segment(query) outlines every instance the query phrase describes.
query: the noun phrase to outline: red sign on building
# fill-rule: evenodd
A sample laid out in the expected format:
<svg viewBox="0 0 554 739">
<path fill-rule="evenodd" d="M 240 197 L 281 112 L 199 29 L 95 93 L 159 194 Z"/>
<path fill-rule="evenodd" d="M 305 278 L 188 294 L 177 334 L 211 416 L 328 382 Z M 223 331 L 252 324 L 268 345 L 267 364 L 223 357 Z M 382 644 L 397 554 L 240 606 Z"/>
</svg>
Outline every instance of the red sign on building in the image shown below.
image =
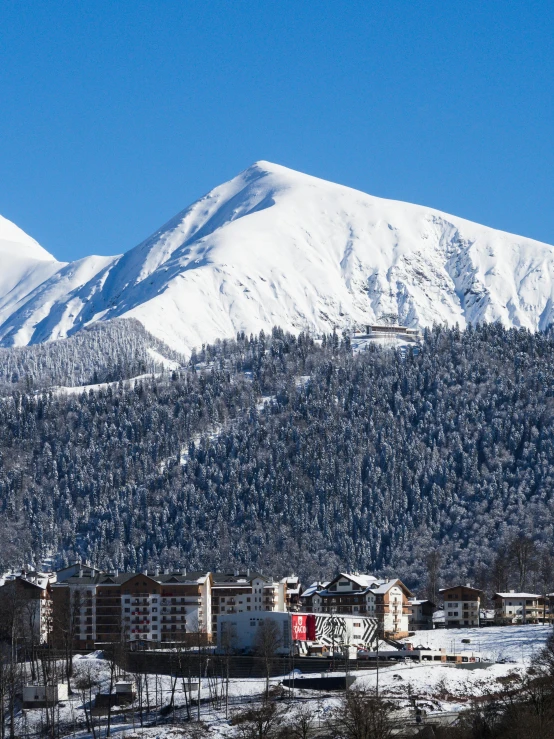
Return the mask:
<svg viewBox="0 0 554 739">
<path fill-rule="evenodd" d="M 294 641 L 314 641 L 316 638 L 316 622 L 314 614 L 292 614 L 292 637 Z"/>
</svg>

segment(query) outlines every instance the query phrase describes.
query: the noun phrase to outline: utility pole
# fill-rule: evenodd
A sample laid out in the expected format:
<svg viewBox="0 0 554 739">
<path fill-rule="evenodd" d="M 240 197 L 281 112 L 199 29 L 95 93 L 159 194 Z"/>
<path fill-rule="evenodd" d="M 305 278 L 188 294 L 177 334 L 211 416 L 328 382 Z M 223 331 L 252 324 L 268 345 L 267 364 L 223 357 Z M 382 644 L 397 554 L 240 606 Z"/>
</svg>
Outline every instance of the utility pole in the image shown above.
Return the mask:
<svg viewBox="0 0 554 739">
<path fill-rule="evenodd" d="M 376 697 L 378 700 L 379 696 L 379 639 L 378 630 L 377 632 L 376 657 L 377 663 L 376 661 L 377 666 L 376 671 Z"/>
</svg>

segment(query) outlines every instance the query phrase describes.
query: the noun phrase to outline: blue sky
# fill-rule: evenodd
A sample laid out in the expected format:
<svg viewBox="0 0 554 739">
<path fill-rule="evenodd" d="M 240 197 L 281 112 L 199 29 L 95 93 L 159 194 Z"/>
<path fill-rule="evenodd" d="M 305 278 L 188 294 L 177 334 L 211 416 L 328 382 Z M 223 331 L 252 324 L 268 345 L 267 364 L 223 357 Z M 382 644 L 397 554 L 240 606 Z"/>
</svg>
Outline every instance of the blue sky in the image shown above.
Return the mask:
<svg viewBox="0 0 554 739">
<path fill-rule="evenodd" d="M 71 260 L 91 253 L 114 254 L 132 247 L 197 198 L 257 160 L 266 159 L 378 195 L 425 204 L 499 228 L 554 243 L 554 44 L 554 4 L 550 2 L 471 2 L 405 0 L 329 2 L 217 0 L 210 2 L 43 1 L 0 3 L 0 213 L 20 225 L 59 259 Z"/>
</svg>

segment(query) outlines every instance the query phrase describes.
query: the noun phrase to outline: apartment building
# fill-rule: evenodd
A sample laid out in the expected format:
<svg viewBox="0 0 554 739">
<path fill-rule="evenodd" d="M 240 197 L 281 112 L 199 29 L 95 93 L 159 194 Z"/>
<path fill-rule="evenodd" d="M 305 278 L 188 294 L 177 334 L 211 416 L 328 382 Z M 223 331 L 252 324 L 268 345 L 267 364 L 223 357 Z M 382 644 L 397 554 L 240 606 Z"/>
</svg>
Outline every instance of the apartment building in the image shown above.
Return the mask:
<svg viewBox="0 0 554 739">
<path fill-rule="evenodd" d="M 215 634 L 217 630 L 217 620 L 219 616 L 247 612 L 272 611 L 283 612 L 287 610 L 287 578 L 277 582 L 259 573 L 247 573 L 212 573 L 212 633 Z"/>
<path fill-rule="evenodd" d="M 410 603 L 412 611 L 409 622 L 409 631 L 428 630 L 433 629 L 433 617 L 436 607 L 432 601 L 425 599 L 410 598 Z"/>
<path fill-rule="evenodd" d="M 102 573 L 92 568 L 82 568 L 53 586 L 55 611 L 60 621 L 68 618 L 73 621 L 75 645 L 79 648 L 92 649 L 96 643 L 124 641 L 183 642 L 188 634 L 205 634 L 208 640 L 211 635 L 211 573 L 178 571 L 130 573 Z"/>
<path fill-rule="evenodd" d="M 51 579 L 48 573 L 28 572 L 8 575 L 0 588 L 0 629 L 7 630 L 6 636 L 11 638 L 12 636 L 29 641 L 37 645 L 48 643 L 52 627 Z"/>
<path fill-rule="evenodd" d="M 296 611 L 300 610 L 302 586 L 298 576 L 293 575 L 289 577 L 283 578 L 282 582 L 284 583 L 286 589 L 285 592 L 285 607 L 287 611 Z"/>
<path fill-rule="evenodd" d="M 445 627 L 479 626 L 480 622 L 480 610 L 484 597 L 483 592 L 467 584 L 441 589 L 439 591 L 444 603 L 444 615 Z"/>
<path fill-rule="evenodd" d="M 302 610 L 311 613 L 331 613 L 357 615 L 365 615 L 377 618 L 380 634 L 398 636 L 408 633 L 409 619 L 412 610 L 409 599 L 414 594 L 398 579 L 382 580 L 370 575 L 341 573 L 321 588 L 315 583 L 302 594 Z"/>
<path fill-rule="evenodd" d="M 547 618 L 545 598 L 541 595 L 511 590 L 509 592 L 501 593 L 497 593 L 493 596 L 494 608 L 494 620 L 496 624 L 527 623 L 538 623 Z"/>
<path fill-rule="evenodd" d="M 79 563 L 58 571 L 57 580 L 52 586 L 53 620 L 53 641 L 55 646 L 61 647 L 67 639 L 73 641 L 76 648 L 83 649 L 93 649 L 97 639 L 96 620 L 96 587 L 102 571 Z"/>
</svg>

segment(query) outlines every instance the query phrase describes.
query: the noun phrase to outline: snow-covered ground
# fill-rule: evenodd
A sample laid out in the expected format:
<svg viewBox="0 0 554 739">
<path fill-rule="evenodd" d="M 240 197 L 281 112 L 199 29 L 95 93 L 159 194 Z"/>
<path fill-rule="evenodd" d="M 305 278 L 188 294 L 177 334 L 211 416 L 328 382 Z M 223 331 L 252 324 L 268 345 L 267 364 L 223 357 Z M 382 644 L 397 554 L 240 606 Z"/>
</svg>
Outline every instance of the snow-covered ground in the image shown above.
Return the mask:
<svg viewBox="0 0 554 739">
<path fill-rule="evenodd" d="M 521 673 L 532 663 L 533 658 L 542 648 L 549 635 L 553 633 L 552 626 L 524 626 L 445 630 L 419 633 L 410 640 L 417 646 L 460 650 L 462 639 L 471 639 L 471 644 L 463 646 L 484 657 L 502 661 L 478 666 L 474 669 L 441 664 L 395 663 L 377 670 L 362 670 L 352 673 L 360 687 L 376 690 L 378 681 L 380 695 L 388 697 L 402 710 L 407 711 L 412 697 L 432 716 L 445 716 L 467 707 L 470 700 L 499 692 L 514 674 Z M 332 713 L 339 697 L 324 695 L 302 689 L 302 675 L 297 670 L 295 690 L 296 704 L 284 703 L 279 705 L 288 717 L 294 714 L 295 706 L 308 704 L 317 721 Z M 132 719 L 131 713 L 113 716 L 113 730 L 116 735 L 170 739 L 182 735 L 180 729 L 165 725 L 137 730 L 138 718 Z M 257 700 L 264 691 L 265 683 L 263 679 L 232 679 L 229 686 L 230 714 Z M 235 736 L 234 729 L 226 719 L 224 710 L 203 703 L 201 707 L 201 718 L 210 728 L 210 734 L 214 739 Z M 76 674 L 90 671 L 105 692 L 109 684 L 108 665 L 99 651 L 83 657 L 75 657 Z M 75 737 L 87 739 L 81 700 L 77 696 L 60 708 L 60 719 L 75 727 Z M 159 706 L 168 704 L 171 691 L 171 677 L 150 675 L 149 680 L 150 701 L 153 706 L 157 693 Z M 178 681 L 175 696 L 175 720 L 182 720 L 185 714 L 182 686 Z M 27 727 L 39 727 L 42 714 L 40 710 L 26 711 Z M 211 695 L 208 680 L 202 679 L 201 697 L 206 700 Z M 271 679 L 271 685 L 277 687 L 282 680 L 283 676 Z M 154 722 L 156 716 L 153 712 L 145 718 L 146 723 Z M 223 681 L 219 682 L 218 690 L 223 690 Z M 172 720 L 172 715 L 165 718 L 165 722 Z"/>
<path fill-rule="evenodd" d="M 437 649 L 446 648 L 448 652 L 459 652 L 468 651 L 492 661 L 507 660 L 528 665 L 532 659 L 543 647 L 548 636 L 553 633 L 552 627 L 547 625 L 529 625 L 488 627 L 471 629 L 440 629 L 416 632 L 416 635 L 403 640 L 412 643 L 415 648 L 422 646 L 426 648 Z M 463 644 L 461 639 L 471 639 L 470 644 Z"/>
</svg>

